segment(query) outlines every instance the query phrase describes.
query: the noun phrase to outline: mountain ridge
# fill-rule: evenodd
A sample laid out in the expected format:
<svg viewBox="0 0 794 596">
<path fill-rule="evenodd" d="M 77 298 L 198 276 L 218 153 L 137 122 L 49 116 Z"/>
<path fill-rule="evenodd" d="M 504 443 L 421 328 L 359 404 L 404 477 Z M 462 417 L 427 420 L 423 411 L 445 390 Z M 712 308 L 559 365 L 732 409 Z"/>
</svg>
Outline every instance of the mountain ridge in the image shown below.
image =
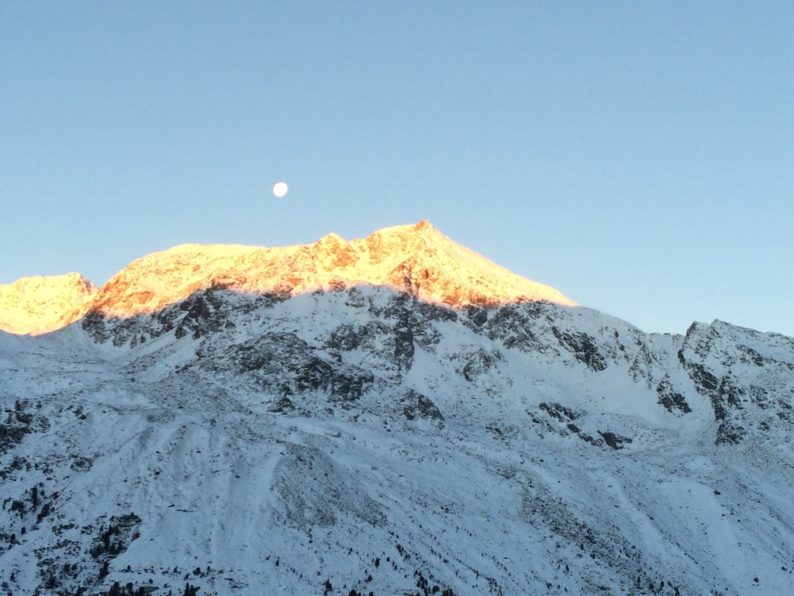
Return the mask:
<svg viewBox="0 0 794 596">
<path fill-rule="evenodd" d="M 53 331 L 77 320 L 87 312 L 96 311 L 119 318 L 153 312 L 180 301 L 198 291 L 214 287 L 254 293 L 273 292 L 300 293 L 358 285 L 386 286 L 409 293 L 423 300 L 455 307 L 541 300 L 572 306 L 576 303 L 554 288 L 519 276 L 449 239 L 425 219 L 416 224 L 389 227 L 374 232 L 365 238 L 348 241 L 332 233 L 311 244 L 269 248 L 239 245 L 183 244 L 136 259 L 101 286 L 76 297 L 73 303 L 52 299 L 47 306 L 55 314 L 46 321 L 36 321 L 34 315 L 42 309 L 34 307 L 22 318 L 27 297 L 24 292 L 14 292 L 16 285 L 0 286 L 0 330 L 36 334 Z M 2 314 L 14 303 L 14 315 Z"/>
</svg>

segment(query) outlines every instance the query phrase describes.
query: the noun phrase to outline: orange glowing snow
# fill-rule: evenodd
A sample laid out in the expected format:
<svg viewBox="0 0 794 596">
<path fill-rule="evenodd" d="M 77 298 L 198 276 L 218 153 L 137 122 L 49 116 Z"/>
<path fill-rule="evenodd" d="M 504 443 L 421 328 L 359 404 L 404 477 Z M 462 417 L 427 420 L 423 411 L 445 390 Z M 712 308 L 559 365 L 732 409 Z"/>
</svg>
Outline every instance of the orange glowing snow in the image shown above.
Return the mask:
<svg viewBox="0 0 794 596">
<path fill-rule="evenodd" d="M 0 285 L 0 330 L 18 334 L 40 334 L 59 329 L 81 318 L 90 308 L 96 289 L 90 282 L 77 273 L 71 273 L 66 275 L 45 277 L 26 277 L 6 285 Z"/>
<path fill-rule="evenodd" d="M 73 322 L 90 310 L 116 317 L 127 317 L 154 312 L 186 298 L 194 292 L 213 287 L 248 293 L 275 292 L 299 293 L 357 285 L 385 286 L 408 292 L 421 300 L 458 307 L 474 304 L 491 306 L 507 302 L 544 300 L 573 307 L 574 302 L 555 289 L 521 277 L 447 238 L 425 220 L 414 225 L 385 228 L 363 239 L 347 241 L 335 234 L 329 234 L 313 244 L 272 248 L 231 245 L 182 245 L 136 260 L 108 281 L 100 290 L 86 289 L 84 294 L 71 294 L 55 283 L 51 292 L 12 289 L 24 280 L 0 288 L 0 329 L 16 333 L 42 333 Z"/>
</svg>

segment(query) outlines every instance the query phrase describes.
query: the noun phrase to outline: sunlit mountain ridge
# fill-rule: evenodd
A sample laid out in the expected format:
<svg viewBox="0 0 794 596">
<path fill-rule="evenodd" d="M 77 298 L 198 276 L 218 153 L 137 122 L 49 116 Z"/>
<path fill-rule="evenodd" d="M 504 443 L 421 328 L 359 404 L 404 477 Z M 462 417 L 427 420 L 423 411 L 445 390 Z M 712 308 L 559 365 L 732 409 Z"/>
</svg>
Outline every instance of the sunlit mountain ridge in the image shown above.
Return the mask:
<svg viewBox="0 0 794 596">
<path fill-rule="evenodd" d="M 79 319 L 89 311 L 116 317 L 128 317 L 158 311 L 206 288 L 222 288 L 240 292 L 293 294 L 361 285 L 384 286 L 408 293 L 424 301 L 455 307 L 470 305 L 493 306 L 504 303 L 542 300 L 572 307 L 575 302 L 554 288 L 521 277 L 451 240 L 424 219 L 417 224 L 390 227 L 375 232 L 365 238 L 348 241 L 335 234 L 329 234 L 312 244 L 270 248 L 250 246 L 185 244 L 135 260 L 98 289 L 77 274 L 37 279 L 35 284 L 28 278 L 0 287 L 0 330 L 18 334 L 39 334 L 57 330 Z"/>
</svg>

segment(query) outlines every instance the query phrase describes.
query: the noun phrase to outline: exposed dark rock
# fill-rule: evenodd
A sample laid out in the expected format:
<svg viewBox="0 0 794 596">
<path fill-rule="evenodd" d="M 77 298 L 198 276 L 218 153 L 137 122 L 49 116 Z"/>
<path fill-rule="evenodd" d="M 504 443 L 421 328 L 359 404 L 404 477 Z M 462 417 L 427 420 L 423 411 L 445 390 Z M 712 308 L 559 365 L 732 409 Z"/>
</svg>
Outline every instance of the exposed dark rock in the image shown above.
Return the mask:
<svg viewBox="0 0 794 596">
<path fill-rule="evenodd" d="M 542 410 L 546 412 L 552 417 L 561 422 L 566 422 L 575 420 L 579 418 L 581 414 L 573 411 L 572 409 L 557 403 L 551 403 L 541 402 L 538 407 Z"/>
<path fill-rule="evenodd" d="M 394 344 L 394 357 L 400 369 L 404 372 L 408 371 L 412 367 L 415 350 L 414 345 L 414 337 L 412 329 L 411 318 L 410 313 L 406 311 L 400 317 L 394 328 L 395 343 Z"/>
<path fill-rule="evenodd" d="M 715 442 L 717 444 L 737 444 L 743 439 L 746 434 L 745 428 L 737 425 L 732 422 L 721 422 L 718 427 Z"/>
<path fill-rule="evenodd" d="M 488 310 L 474 305 L 469 305 L 464 311 L 470 322 L 477 328 L 482 327 L 488 320 Z"/>
<path fill-rule="evenodd" d="M 467 360 L 462 370 L 462 374 L 467 381 L 474 382 L 481 376 L 491 370 L 500 359 L 498 352 L 493 354 L 487 352 L 482 348 L 470 356 Z"/>
<path fill-rule="evenodd" d="M 552 326 L 552 332 L 559 342 L 563 346 L 571 352 L 577 360 L 585 364 L 593 371 L 598 372 L 607 368 L 607 362 L 603 355 L 599 353 L 595 339 L 591 336 L 583 332 L 566 332 L 559 330 L 556 326 Z"/>
<path fill-rule="evenodd" d="M 139 537 L 138 527 L 142 520 L 133 513 L 117 516 L 112 516 L 105 525 L 101 526 L 99 534 L 94 540 L 90 553 L 93 558 L 102 563 L 106 563 L 126 551 L 130 543 Z"/>
<path fill-rule="evenodd" d="M 670 412 L 677 411 L 684 414 L 690 413 L 691 409 L 684 396 L 679 392 L 675 391 L 670 381 L 669 375 L 665 377 L 658 385 L 656 389 L 658 397 L 658 402 Z"/>
<path fill-rule="evenodd" d="M 424 418 L 435 422 L 435 423 L 443 425 L 444 417 L 436 405 L 427 397 L 413 390 L 409 390 L 400 400 L 400 403 L 403 407 L 403 413 L 408 420 L 414 420 L 418 418 Z"/>
<path fill-rule="evenodd" d="M 231 359 L 240 373 L 250 375 L 261 387 L 279 394 L 289 393 L 294 394 L 313 390 L 325 392 L 332 401 L 350 401 L 359 399 L 374 381 L 374 376 L 369 371 L 326 360 L 317 355 L 314 349 L 293 333 L 271 333 L 238 345 L 229 354 L 209 355 L 200 366 L 222 369 L 227 359 Z"/>
<path fill-rule="evenodd" d="M 291 412 L 295 410 L 295 406 L 293 402 L 286 396 L 282 396 L 272 405 L 270 406 L 269 411 L 276 413 L 287 413 Z"/>
<path fill-rule="evenodd" d="M 499 309 L 489 311 L 488 319 L 482 325 L 482 332 L 486 333 L 489 338 L 493 340 L 501 341 L 505 347 L 526 352 L 536 352 L 544 353 L 552 348 L 537 338 L 532 329 L 535 324 L 537 312 L 533 307 L 533 303 L 503 305 Z M 470 321 L 468 326 L 476 330 L 481 329 Z"/>
<path fill-rule="evenodd" d="M 16 400 L 14 408 L 5 410 L 4 415 L 4 419 L 0 426 L 0 454 L 4 453 L 22 441 L 26 435 L 36 432 L 45 431 L 49 428 L 49 423 L 46 417 L 30 411 L 30 406 L 29 402 L 21 400 Z"/>
<path fill-rule="evenodd" d="M 608 431 L 597 431 L 601 436 L 606 444 L 610 447 L 616 450 L 622 449 L 624 444 L 634 442 L 631 438 L 627 437 Z"/>
<path fill-rule="evenodd" d="M 178 303 L 170 305 L 159 311 L 151 314 L 142 314 L 127 318 L 108 316 L 98 311 L 91 311 L 83 319 L 81 323 L 84 330 L 98 343 L 104 343 L 111 339 L 113 345 L 117 347 L 128 345 L 134 347 L 150 339 L 159 337 L 172 331 L 177 339 L 188 336 L 197 339 L 225 330 L 235 328 L 234 318 L 235 314 L 250 312 L 256 309 L 268 308 L 288 298 L 290 294 L 278 291 L 253 295 L 243 294 L 226 290 L 221 283 L 218 287 L 212 287 L 195 293 Z"/>
</svg>

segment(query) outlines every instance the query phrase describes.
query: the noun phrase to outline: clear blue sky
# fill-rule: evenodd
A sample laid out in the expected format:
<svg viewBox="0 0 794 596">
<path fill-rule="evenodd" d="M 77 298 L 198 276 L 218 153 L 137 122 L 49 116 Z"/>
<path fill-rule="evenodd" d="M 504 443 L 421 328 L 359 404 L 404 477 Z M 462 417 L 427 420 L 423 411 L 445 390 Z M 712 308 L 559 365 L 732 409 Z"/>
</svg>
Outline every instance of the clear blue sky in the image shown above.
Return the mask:
<svg viewBox="0 0 794 596">
<path fill-rule="evenodd" d="M 381 227 L 427 219 L 454 239 L 522 275 L 555 286 L 579 302 L 631 321 L 646 330 L 683 332 L 692 320 L 721 320 L 794 335 L 794 2 L 429 2 L 2 2 L 0 15 L 0 284 L 25 275 L 81 272 L 99 284 L 138 256 L 188 241 L 278 245 L 312 242 L 331 230 L 351 239 Z M 291 184 L 287 199 L 274 200 L 269 188 L 280 178 Z"/>
</svg>

